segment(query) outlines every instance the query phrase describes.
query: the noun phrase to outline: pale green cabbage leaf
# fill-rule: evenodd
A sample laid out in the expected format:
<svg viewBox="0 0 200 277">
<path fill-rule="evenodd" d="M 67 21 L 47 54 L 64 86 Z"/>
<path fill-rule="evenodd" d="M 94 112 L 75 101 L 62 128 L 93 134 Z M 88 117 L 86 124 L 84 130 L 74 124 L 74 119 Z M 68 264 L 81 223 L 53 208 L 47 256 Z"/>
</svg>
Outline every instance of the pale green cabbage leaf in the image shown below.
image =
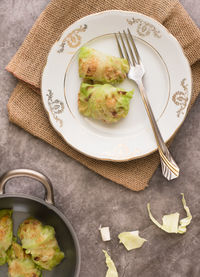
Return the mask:
<svg viewBox="0 0 200 277">
<path fill-rule="evenodd" d="M 179 223 L 179 218 L 180 214 L 176 212 L 176 213 L 165 215 L 162 218 L 162 225 L 154 218 L 151 212 L 149 202 L 147 205 L 149 216 L 153 223 L 163 230 L 169 233 L 178 233 L 182 234 L 186 232 L 186 226 L 189 225 L 192 219 L 192 216 L 190 212 L 189 208 L 186 204 L 186 201 L 183 193 L 181 193 L 183 206 L 186 212 L 187 216 L 187 217 L 180 220 L 180 222 Z"/>
<path fill-rule="evenodd" d="M 142 247 L 143 243 L 148 240 L 145 239 L 140 237 L 139 235 L 139 231 L 133 231 L 131 232 L 123 232 L 118 235 L 119 240 L 120 238 L 120 243 L 123 243 L 125 247 L 128 251 L 138 248 Z"/>
<path fill-rule="evenodd" d="M 107 251 L 103 250 L 104 253 L 106 258 L 106 262 L 108 269 L 105 277 L 118 277 L 118 273 L 114 263 L 111 258 L 108 254 Z"/>
<path fill-rule="evenodd" d="M 181 193 L 182 197 L 182 201 L 184 209 L 185 209 L 187 215 L 188 216 L 180 220 L 180 224 L 178 228 L 178 233 L 182 234 L 186 232 L 186 225 L 187 227 L 190 223 L 192 219 L 192 217 L 189 207 L 187 206 L 185 198 L 183 193 Z"/>
</svg>

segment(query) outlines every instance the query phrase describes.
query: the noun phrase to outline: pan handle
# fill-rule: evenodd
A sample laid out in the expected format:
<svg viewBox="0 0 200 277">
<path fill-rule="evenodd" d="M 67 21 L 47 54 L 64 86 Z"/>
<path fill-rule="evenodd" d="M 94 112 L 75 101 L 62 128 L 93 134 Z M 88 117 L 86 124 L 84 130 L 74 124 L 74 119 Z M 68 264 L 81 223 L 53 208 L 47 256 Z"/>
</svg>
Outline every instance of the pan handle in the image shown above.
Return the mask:
<svg viewBox="0 0 200 277">
<path fill-rule="evenodd" d="M 33 170 L 27 169 L 14 169 L 16 170 L 12 170 L 5 173 L 0 177 L 0 195 L 5 194 L 5 186 L 7 182 L 8 181 L 13 178 L 18 177 L 29 177 L 38 181 L 42 184 L 45 189 L 45 196 L 44 200 L 49 204 L 54 204 L 54 200 L 53 189 L 51 182 L 46 176 L 39 172 Z"/>
</svg>

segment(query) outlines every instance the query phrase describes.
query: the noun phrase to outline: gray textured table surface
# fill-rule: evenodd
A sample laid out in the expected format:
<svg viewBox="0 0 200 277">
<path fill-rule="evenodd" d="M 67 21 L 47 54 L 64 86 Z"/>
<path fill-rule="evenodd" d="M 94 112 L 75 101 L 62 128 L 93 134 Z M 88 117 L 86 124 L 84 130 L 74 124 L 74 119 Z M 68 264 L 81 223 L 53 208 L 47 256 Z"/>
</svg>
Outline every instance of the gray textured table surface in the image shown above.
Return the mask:
<svg viewBox="0 0 200 277">
<path fill-rule="evenodd" d="M 49 1 L 45 0 L 36 0 L 32 1 L 22 0 L 0 0 L 0 7 L 0 121 L 0 174 L 10 169 L 23 167 L 38 170 L 46 174 L 52 180 L 55 191 L 56 206 L 61 209 L 71 222 L 75 229 L 79 238 L 82 254 L 81 277 L 105 276 L 106 268 L 102 249 L 109 249 L 118 269 L 120 277 L 128 277 L 139 276 L 144 277 L 159 276 L 179 277 L 187 276 L 200 277 L 200 215 L 199 211 L 200 199 L 200 146 L 199 142 L 200 132 L 199 120 L 200 116 L 200 97 L 196 102 L 176 137 L 171 148 L 173 154 L 181 169 L 181 177 L 169 183 L 162 176 L 159 168 L 153 177 L 148 188 L 141 192 L 135 193 L 97 175 L 62 153 L 10 123 L 8 119 L 6 106 L 12 91 L 17 83 L 16 79 L 3 69 L 24 40 L 34 22 Z M 163 232 L 151 223 L 146 213 L 146 203 L 150 201 L 152 205 L 152 209 L 160 219 L 163 214 L 182 210 L 180 192 L 184 192 L 193 215 L 193 220 L 185 235 L 170 235 Z M 117 234 L 123 231 L 138 230 L 148 241 L 143 247 L 135 251 L 127 252 L 122 245 L 118 244 Z M 21 178 L 10 182 L 6 190 L 12 192 L 24 192 L 41 197 L 43 192 L 39 184 L 25 178 Z M 199 27 L 200 19 L 199 0 L 180 0 Z M 108 243 L 103 243 L 100 238 L 98 228 L 100 224 L 111 227 L 112 241 Z"/>
</svg>

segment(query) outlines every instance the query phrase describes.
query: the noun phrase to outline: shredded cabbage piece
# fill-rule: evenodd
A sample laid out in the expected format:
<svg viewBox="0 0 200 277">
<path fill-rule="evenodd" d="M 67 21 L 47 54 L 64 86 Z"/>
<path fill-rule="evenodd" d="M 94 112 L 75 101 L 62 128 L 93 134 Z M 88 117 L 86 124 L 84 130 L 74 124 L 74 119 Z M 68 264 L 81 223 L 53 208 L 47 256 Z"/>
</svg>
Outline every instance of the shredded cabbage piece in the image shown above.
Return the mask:
<svg viewBox="0 0 200 277">
<path fill-rule="evenodd" d="M 187 215 L 188 216 L 180 220 L 180 224 L 178 228 L 178 233 L 182 234 L 186 232 L 187 228 L 185 227 L 189 225 L 192 219 L 192 216 L 188 206 L 187 207 L 186 201 L 184 195 L 184 193 L 181 193 L 182 197 L 182 201 L 184 209 L 185 209 Z"/>
<path fill-rule="evenodd" d="M 192 219 L 192 216 L 190 212 L 189 208 L 186 204 L 186 201 L 183 193 L 181 193 L 183 206 L 186 212 L 187 216 L 187 217 L 180 220 L 180 222 L 179 223 L 179 218 L 180 214 L 178 213 L 177 212 L 172 214 L 166 215 L 163 216 L 162 219 L 163 224 L 161 225 L 153 216 L 150 209 L 150 203 L 147 204 L 147 208 L 148 210 L 149 216 L 153 223 L 159 227 L 161 229 L 169 233 L 178 233 L 182 234 L 186 232 L 186 226 L 189 225 Z"/>
<path fill-rule="evenodd" d="M 123 244 L 128 251 L 138 248 L 142 247 L 143 243 L 148 240 L 145 239 L 140 237 L 139 235 L 139 231 L 133 231 L 131 232 L 123 232 L 118 235 L 119 240 L 120 238 L 120 243 L 124 243 Z"/>
<path fill-rule="evenodd" d="M 111 258 L 108 254 L 107 251 L 103 250 L 104 253 L 106 258 L 106 262 L 108 269 L 105 277 L 118 277 L 118 273 L 114 263 Z"/>
<path fill-rule="evenodd" d="M 180 214 L 176 212 L 176 213 L 171 214 L 167 215 L 164 215 L 162 219 L 163 223 L 162 228 L 163 230 L 169 233 L 176 233 L 178 232 L 178 228 L 179 218 Z"/>
</svg>

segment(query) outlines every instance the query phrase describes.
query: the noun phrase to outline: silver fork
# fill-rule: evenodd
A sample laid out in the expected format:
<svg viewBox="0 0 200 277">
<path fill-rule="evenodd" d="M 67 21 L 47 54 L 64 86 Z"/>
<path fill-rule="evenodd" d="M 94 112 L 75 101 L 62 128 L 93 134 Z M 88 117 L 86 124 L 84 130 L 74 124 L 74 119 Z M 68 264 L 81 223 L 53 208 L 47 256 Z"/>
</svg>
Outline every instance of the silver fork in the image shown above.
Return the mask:
<svg viewBox="0 0 200 277">
<path fill-rule="evenodd" d="M 171 155 L 167 147 L 164 142 L 156 121 L 151 107 L 142 81 L 145 71 L 144 67 L 141 61 L 141 59 L 132 35 L 128 28 L 128 36 L 124 30 L 122 35 L 119 31 L 115 36 L 121 57 L 127 59 L 129 63 L 130 69 L 128 73 L 128 78 L 132 80 L 137 84 L 150 121 L 155 137 L 157 143 L 158 149 L 160 155 L 162 172 L 165 177 L 169 180 L 176 179 L 179 175 L 179 168 L 174 160 Z"/>
</svg>

